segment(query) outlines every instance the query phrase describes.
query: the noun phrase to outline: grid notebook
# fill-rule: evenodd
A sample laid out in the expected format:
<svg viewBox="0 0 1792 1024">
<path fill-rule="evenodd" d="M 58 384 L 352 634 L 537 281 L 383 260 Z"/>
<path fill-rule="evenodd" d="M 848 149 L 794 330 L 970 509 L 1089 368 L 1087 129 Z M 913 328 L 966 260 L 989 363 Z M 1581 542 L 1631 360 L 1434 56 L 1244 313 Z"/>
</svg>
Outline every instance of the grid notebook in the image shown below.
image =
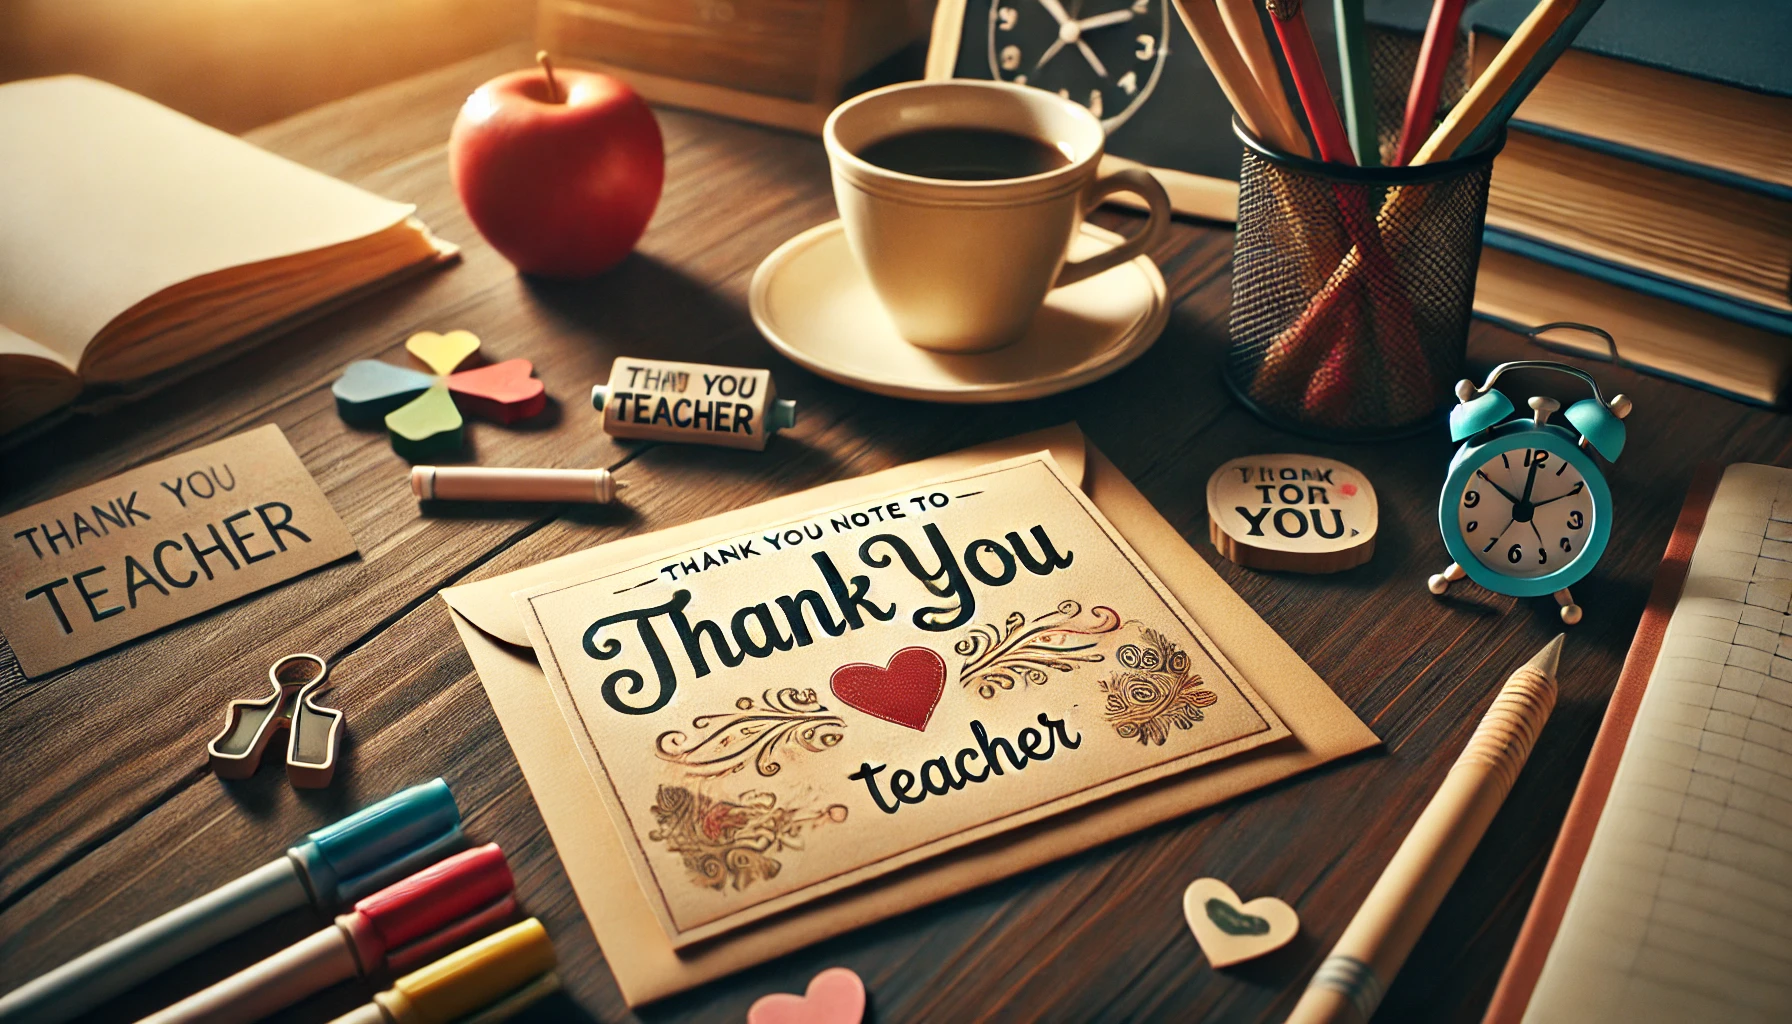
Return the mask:
<svg viewBox="0 0 1792 1024">
<path fill-rule="evenodd" d="M 1727 468 L 1714 493 L 1600 817 L 1524 1017 L 1528 1021 L 1792 1021 L 1792 615 L 1792 470 L 1739 463 Z"/>
</svg>

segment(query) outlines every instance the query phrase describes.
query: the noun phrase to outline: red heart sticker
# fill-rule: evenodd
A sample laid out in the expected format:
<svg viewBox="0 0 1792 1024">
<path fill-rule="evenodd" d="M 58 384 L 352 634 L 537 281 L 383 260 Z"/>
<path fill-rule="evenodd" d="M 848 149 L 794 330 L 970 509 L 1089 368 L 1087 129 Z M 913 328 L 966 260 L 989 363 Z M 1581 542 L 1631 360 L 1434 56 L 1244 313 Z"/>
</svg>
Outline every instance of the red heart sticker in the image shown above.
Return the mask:
<svg viewBox="0 0 1792 1024">
<path fill-rule="evenodd" d="M 1354 496 L 1358 489 L 1354 483 L 1346 482 L 1339 487 L 1340 492 L 1347 497 Z"/>
<path fill-rule="evenodd" d="M 883 720 L 923 732 L 944 690 L 946 667 L 944 660 L 933 650 L 923 647 L 907 647 L 895 653 L 885 668 L 866 663 L 854 663 L 841 666 L 832 673 L 830 685 L 835 696 L 848 706 Z"/>
</svg>

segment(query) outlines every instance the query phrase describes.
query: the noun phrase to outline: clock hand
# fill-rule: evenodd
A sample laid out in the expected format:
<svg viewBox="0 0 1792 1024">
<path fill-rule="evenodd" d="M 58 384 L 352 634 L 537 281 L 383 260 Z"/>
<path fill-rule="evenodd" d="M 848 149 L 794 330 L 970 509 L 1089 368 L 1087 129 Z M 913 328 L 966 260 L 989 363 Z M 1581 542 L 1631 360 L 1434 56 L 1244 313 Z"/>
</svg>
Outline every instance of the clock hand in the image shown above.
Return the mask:
<svg viewBox="0 0 1792 1024">
<path fill-rule="evenodd" d="M 1065 10 L 1058 0 L 1039 0 L 1040 5 L 1050 14 L 1059 25 L 1073 22 L 1073 20 Z"/>
<path fill-rule="evenodd" d="M 1035 64 L 1035 72 L 1059 52 L 1066 44 L 1064 39 L 1060 35 L 1042 54 Z"/>
<path fill-rule="evenodd" d="M 1076 23 L 1081 31 L 1088 31 L 1123 23 L 1133 19 L 1134 13 L 1129 9 L 1123 9 L 1082 19 Z"/>
<path fill-rule="evenodd" d="M 1537 527 L 1534 518 L 1529 523 L 1537 537 L 1539 544 L 1543 545 L 1543 539 L 1540 532 Z"/>
<path fill-rule="evenodd" d="M 1533 488 L 1539 464 L 1533 455 L 1531 462 L 1522 500 L 1528 503 Z"/>
<path fill-rule="evenodd" d="M 1079 37 L 1075 43 L 1094 71 L 1102 78 L 1108 77 L 1108 71 L 1089 45 Z"/>
<path fill-rule="evenodd" d="M 1569 492 L 1541 501 L 1532 503 L 1534 508 L 1581 493 L 1584 488 L 1584 484 L 1577 484 Z"/>
<path fill-rule="evenodd" d="M 1519 498 L 1511 494 L 1484 473 L 1478 469 L 1475 474 L 1484 480 L 1503 496 L 1515 504 L 1519 503 Z"/>
<path fill-rule="evenodd" d="M 1516 519 L 1509 519 L 1508 523 L 1500 529 L 1497 533 L 1493 534 L 1488 545 L 1482 549 L 1483 553 L 1490 550 L 1499 543 L 1503 536 L 1504 530 L 1510 528 Z"/>
</svg>

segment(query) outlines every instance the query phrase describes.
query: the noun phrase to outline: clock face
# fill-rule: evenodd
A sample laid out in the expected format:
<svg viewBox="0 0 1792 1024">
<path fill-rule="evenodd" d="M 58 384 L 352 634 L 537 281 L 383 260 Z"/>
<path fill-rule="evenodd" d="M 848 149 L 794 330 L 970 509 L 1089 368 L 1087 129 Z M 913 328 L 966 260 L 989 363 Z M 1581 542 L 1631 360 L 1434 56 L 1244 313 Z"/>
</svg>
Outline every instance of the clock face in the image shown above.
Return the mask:
<svg viewBox="0 0 1792 1024">
<path fill-rule="evenodd" d="M 1586 479 L 1574 465 L 1548 450 L 1521 446 L 1498 452 L 1470 473 L 1456 498 L 1457 525 L 1472 557 L 1485 568 L 1503 577 L 1533 579 L 1553 574 L 1578 559 L 1595 530 L 1595 504 Z"/>
<path fill-rule="evenodd" d="M 1089 108 L 1110 133 L 1126 121 L 1150 95 L 1161 75 L 1169 36 L 1168 0 L 996 0 L 991 7 L 988 55 L 990 70 L 995 79 L 1047 89 Z"/>
</svg>

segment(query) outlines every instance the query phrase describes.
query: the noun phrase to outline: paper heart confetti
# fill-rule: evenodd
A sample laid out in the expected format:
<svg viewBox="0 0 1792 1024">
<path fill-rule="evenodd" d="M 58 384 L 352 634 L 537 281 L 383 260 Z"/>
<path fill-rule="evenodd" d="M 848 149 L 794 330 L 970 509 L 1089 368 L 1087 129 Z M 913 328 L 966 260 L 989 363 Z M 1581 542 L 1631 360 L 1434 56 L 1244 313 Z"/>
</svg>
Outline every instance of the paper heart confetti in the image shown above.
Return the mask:
<svg viewBox="0 0 1792 1024">
<path fill-rule="evenodd" d="M 1185 891 L 1183 905 L 1185 916 L 1198 943 L 1214 967 L 1224 967 L 1266 954 L 1287 944 L 1299 931 L 1299 916 L 1288 904 L 1274 897 L 1260 897 L 1243 904 L 1229 886 L 1215 878 L 1201 878 L 1191 883 Z"/>
<path fill-rule="evenodd" d="M 866 993 L 863 983 L 856 973 L 847 968 L 837 967 L 822 971 L 811 980 L 803 997 L 781 992 L 765 996 L 752 1003 L 747 1014 L 747 1024 L 860 1024 L 864 1016 Z"/>
<path fill-rule="evenodd" d="M 459 368 L 477 355 L 481 342 L 472 332 L 457 330 L 446 333 L 420 332 L 406 340 L 406 349 L 434 373 L 426 373 L 369 359 L 350 363 L 332 387 L 340 415 L 350 424 L 367 425 L 383 419 L 395 450 L 411 462 L 457 453 L 464 444 L 464 412 L 507 425 L 540 414 L 546 407 L 545 390 L 528 360 L 514 359 L 464 370 Z"/>
<path fill-rule="evenodd" d="M 883 720 L 918 731 L 924 730 L 944 690 L 946 666 L 940 655 L 927 647 L 906 647 L 893 654 L 886 668 L 866 663 L 852 663 L 837 668 L 831 675 L 830 686 L 836 697 L 849 706 Z"/>
<path fill-rule="evenodd" d="M 465 330 L 453 330 L 444 335 L 433 332 L 419 332 L 408 338 L 405 344 L 408 351 L 439 375 L 445 376 L 451 374 L 479 350 L 481 342 L 477 336 Z"/>
</svg>

